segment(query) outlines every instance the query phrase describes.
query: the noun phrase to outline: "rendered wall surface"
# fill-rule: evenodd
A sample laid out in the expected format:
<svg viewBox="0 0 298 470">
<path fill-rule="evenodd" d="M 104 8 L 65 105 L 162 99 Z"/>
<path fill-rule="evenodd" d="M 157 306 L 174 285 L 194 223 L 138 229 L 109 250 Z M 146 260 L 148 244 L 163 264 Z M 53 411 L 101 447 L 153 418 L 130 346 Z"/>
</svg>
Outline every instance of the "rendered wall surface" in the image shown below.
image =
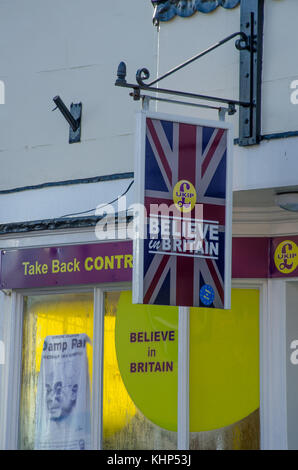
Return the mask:
<svg viewBox="0 0 298 470">
<path fill-rule="evenodd" d="M 298 13 L 298 3 L 294 0 L 266 0 L 264 10 L 263 62 L 262 77 L 262 135 L 297 131 L 298 107 L 291 102 L 292 91 L 291 83 L 298 78 L 298 67 L 294 58 L 297 41 L 297 29 L 295 23 Z M 188 18 L 176 17 L 171 21 L 160 24 L 158 55 L 158 69 L 160 75 L 231 34 L 238 31 L 240 26 L 240 7 L 230 10 L 219 8 L 211 13 L 205 14 L 198 12 Z M 233 190 L 239 190 L 287 186 L 297 184 L 296 176 L 298 167 L 296 156 L 297 137 L 269 141 L 262 141 L 260 145 L 245 147 L 234 146 L 234 167 Z M 220 97 L 238 99 L 239 77 L 239 53 L 231 41 L 193 63 L 160 83 L 160 87 L 169 88 Z M 158 105 L 158 111 L 173 112 L 212 119 L 218 119 L 217 111 L 180 106 L 175 106 L 162 103 Z M 234 124 L 234 137 L 238 139 L 238 112 L 233 116 L 227 116 L 227 120 Z"/>
<path fill-rule="evenodd" d="M 146 63 L 151 70 L 155 70 L 156 54 L 156 32 L 152 25 L 152 5 L 148 2 L 115 0 L 106 2 L 99 2 L 95 0 L 55 0 L 50 2 L 35 0 L 13 0 L 0 3 L 0 39 L 2 46 L 0 56 L 1 69 L 0 78 L 5 84 L 5 105 L 0 105 L 0 158 L 2 169 L 0 180 L 0 190 L 54 181 L 60 181 L 129 171 L 133 171 L 133 146 L 134 110 L 139 108 L 139 103 L 133 103 L 126 93 L 114 86 L 118 64 L 122 59 L 128 63 L 130 79 L 134 80 L 135 71 Z M 69 126 L 58 110 L 51 112 L 55 105 L 51 98 L 59 94 L 67 106 L 72 102 L 83 102 L 81 144 L 68 145 Z"/>
</svg>

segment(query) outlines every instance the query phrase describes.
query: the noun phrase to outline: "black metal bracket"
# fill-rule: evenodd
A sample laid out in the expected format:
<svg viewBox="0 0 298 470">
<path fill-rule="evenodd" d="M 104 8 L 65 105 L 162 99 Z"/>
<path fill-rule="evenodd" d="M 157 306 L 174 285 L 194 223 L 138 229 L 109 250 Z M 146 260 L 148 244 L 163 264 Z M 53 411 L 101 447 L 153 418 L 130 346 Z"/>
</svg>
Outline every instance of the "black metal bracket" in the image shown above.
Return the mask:
<svg viewBox="0 0 298 470">
<path fill-rule="evenodd" d="M 242 0 L 240 14 L 240 30 L 250 36 L 252 44 L 252 52 L 250 56 L 240 49 L 240 67 L 239 100 L 249 100 L 252 105 L 248 108 L 240 107 L 239 114 L 239 146 L 245 146 L 257 144 L 261 141 L 261 98 L 262 66 L 263 34 L 264 8 L 264 0 Z"/>
<path fill-rule="evenodd" d="M 76 143 L 81 141 L 81 120 L 82 108 L 82 104 L 81 102 L 79 103 L 71 103 L 70 107 L 70 111 L 72 115 L 76 120 L 78 124 L 78 128 L 74 130 L 70 125 L 69 132 L 69 143 Z"/>
<path fill-rule="evenodd" d="M 260 139 L 260 117 L 261 59 L 262 43 L 263 7 L 263 0 L 242 0 L 241 4 L 242 8 L 241 15 L 241 31 L 234 33 L 219 41 L 205 50 L 172 69 L 163 75 L 148 83 L 144 82 L 150 78 L 150 71 L 146 68 L 141 68 L 136 71 L 136 84 L 127 83 L 126 78 L 126 65 L 123 61 L 118 65 L 116 86 L 130 88 L 133 90 L 131 94 L 134 100 L 139 100 L 144 97 L 141 93 L 141 90 L 160 94 L 166 94 L 175 95 L 183 98 L 203 100 L 211 102 L 224 103 L 228 105 L 228 114 L 233 115 L 236 111 L 236 106 L 240 107 L 239 128 L 239 145 L 250 145 L 259 143 Z M 237 37 L 240 37 L 235 41 L 235 46 L 240 52 L 240 85 L 239 100 L 225 98 L 154 87 L 159 82 L 204 56 L 217 48 Z M 189 102 L 180 102 L 180 104 L 195 106 Z"/>
<path fill-rule="evenodd" d="M 69 129 L 69 143 L 75 143 L 80 142 L 81 138 L 81 121 L 82 107 L 82 103 L 71 103 L 69 111 L 68 109 L 62 100 L 59 96 L 55 96 L 53 99 L 57 107 L 53 110 L 58 108 L 69 124 L 70 128 Z"/>
<path fill-rule="evenodd" d="M 250 51 L 251 50 L 250 39 L 244 32 L 236 32 L 223 39 L 202 52 L 191 58 L 167 72 L 167 73 L 147 84 L 143 81 L 150 79 L 150 71 L 146 68 L 137 69 L 136 78 L 137 84 L 131 84 L 126 82 L 126 65 L 123 61 L 119 64 L 117 72 L 117 79 L 115 83 L 116 86 L 131 88 L 133 89 L 132 95 L 134 100 L 141 100 L 141 90 L 157 93 L 167 94 L 179 96 L 185 98 L 197 99 L 227 104 L 232 115 L 236 111 L 235 106 L 251 107 L 251 103 L 248 101 L 242 101 L 198 94 L 181 91 L 152 87 L 157 83 L 173 74 L 222 45 L 240 35 L 240 39 L 236 41 L 236 46 L 238 49 Z M 187 102 L 183 104 L 188 104 Z"/>
</svg>

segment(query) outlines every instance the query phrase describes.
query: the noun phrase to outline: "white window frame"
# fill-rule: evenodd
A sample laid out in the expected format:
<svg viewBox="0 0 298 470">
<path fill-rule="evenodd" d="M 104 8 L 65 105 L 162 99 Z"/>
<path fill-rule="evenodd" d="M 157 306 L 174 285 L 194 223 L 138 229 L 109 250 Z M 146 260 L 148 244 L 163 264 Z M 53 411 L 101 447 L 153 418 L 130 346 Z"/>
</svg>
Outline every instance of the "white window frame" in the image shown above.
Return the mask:
<svg viewBox="0 0 298 470">
<path fill-rule="evenodd" d="M 260 294 L 259 303 L 259 320 L 260 338 L 259 342 L 260 348 L 259 356 L 260 368 L 260 450 L 287 450 L 287 419 L 286 396 L 286 372 L 285 368 L 286 352 L 286 282 L 288 279 L 277 278 L 275 279 L 234 279 L 232 283 L 232 288 L 246 288 L 259 289 Z"/>
<path fill-rule="evenodd" d="M 285 298 L 285 280 L 242 279 L 232 281 L 232 288 L 247 289 L 258 289 L 260 293 L 259 317 L 260 321 L 260 423 L 261 449 L 271 449 L 286 448 L 286 397 L 284 367 L 278 368 L 284 359 L 285 351 L 284 345 L 285 339 L 285 316 L 280 315 L 282 302 Z M 4 394 L 1 406 L 2 426 L 4 432 L 0 438 L 0 445 L 2 449 L 18 449 L 18 433 L 21 381 L 23 306 L 24 296 L 89 292 L 93 291 L 94 301 L 93 363 L 103 356 L 104 299 L 106 291 L 131 290 L 131 283 L 112 284 L 73 286 L 65 288 L 44 288 L 12 291 L 11 312 L 7 319 L 5 331 L 6 357 L 4 376 Z M 184 366 L 189 360 L 189 310 L 184 309 L 179 316 L 178 365 L 178 419 L 177 450 L 188 449 L 189 445 L 189 379 L 189 368 Z M 92 449 L 101 450 L 102 434 L 102 417 L 103 392 L 103 361 L 99 359 L 99 367 L 93 367 L 93 390 L 98 392 L 92 394 L 92 410 L 99 410 L 97 414 L 92 411 Z M 278 363 L 272 363 L 272 356 Z M 269 334 L 274 331 L 273 335 Z"/>
</svg>

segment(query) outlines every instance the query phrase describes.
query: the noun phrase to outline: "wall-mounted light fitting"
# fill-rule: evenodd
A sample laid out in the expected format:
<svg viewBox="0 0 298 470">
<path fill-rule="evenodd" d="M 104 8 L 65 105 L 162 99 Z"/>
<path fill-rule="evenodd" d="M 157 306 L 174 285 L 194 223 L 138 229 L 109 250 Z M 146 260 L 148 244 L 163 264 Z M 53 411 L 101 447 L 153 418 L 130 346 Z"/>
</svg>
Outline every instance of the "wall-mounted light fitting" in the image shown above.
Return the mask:
<svg viewBox="0 0 298 470">
<path fill-rule="evenodd" d="M 275 203 L 281 208 L 290 211 L 294 212 L 298 212 L 298 192 L 286 192 L 284 193 L 280 193 L 276 194 L 275 199 Z"/>
<path fill-rule="evenodd" d="M 70 103 L 70 111 L 58 95 L 53 98 L 54 103 L 56 104 L 56 108 L 54 110 L 58 108 L 69 124 L 70 125 L 69 136 L 69 143 L 73 143 L 80 142 L 81 134 L 81 123 L 82 103 Z"/>
</svg>

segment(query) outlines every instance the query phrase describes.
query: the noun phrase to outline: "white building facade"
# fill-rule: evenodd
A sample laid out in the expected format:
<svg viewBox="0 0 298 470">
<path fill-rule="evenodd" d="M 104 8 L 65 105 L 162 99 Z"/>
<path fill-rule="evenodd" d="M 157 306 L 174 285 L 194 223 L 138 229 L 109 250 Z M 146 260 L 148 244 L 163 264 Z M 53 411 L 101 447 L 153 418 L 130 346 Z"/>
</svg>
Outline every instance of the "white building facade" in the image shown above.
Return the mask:
<svg viewBox="0 0 298 470">
<path fill-rule="evenodd" d="M 297 449 L 296 398 L 298 326 L 297 315 L 298 274 L 298 240 L 297 195 L 298 102 L 297 97 L 298 69 L 295 63 L 298 6 L 296 0 L 184 1 L 112 1 L 102 5 L 93 0 L 41 2 L 0 2 L 2 44 L 0 79 L 5 84 L 5 103 L 0 105 L 2 170 L 0 178 L 0 238 L 1 260 L 0 329 L 0 449 L 35 449 L 38 406 L 37 391 L 45 338 L 54 336 L 87 334 L 91 340 L 86 349 L 91 389 L 89 447 L 98 449 Z M 129 88 L 115 87 L 118 64 L 123 60 L 127 67 L 126 83 L 136 84 L 135 72 L 142 67 L 149 68 L 151 81 L 232 34 L 251 27 L 241 24 L 243 11 L 255 10 L 256 4 L 262 11 L 259 60 L 262 64 L 260 94 L 257 98 L 260 109 L 260 125 L 256 143 L 241 143 L 238 105 L 235 114 L 225 114 L 225 120 L 234 126 L 233 156 L 232 305 L 229 311 L 202 308 L 190 310 L 186 332 L 175 307 L 133 305 L 131 300 L 132 270 L 132 244 L 124 230 L 132 215 L 124 211 L 135 201 L 134 168 L 135 136 L 135 112 L 142 108 L 142 100 L 132 100 Z M 238 101 L 241 84 L 240 52 L 235 46 L 236 37 L 158 83 L 157 87 Z M 215 109 L 150 100 L 148 109 L 162 113 L 217 121 L 219 108 L 229 104 L 153 93 L 141 88 L 141 94 L 211 106 Z M 69 109 L 71 103 L 82 103 L 80 142 L 69 143 L 69 125 L 52 100 L 58 94 Z M 115 239 L 99 240 L 96 228 L 106 204 L 113 206 L 117 215 Z M 50 279 L 42 266 L 59 259 Z M 76 271 L 75 261 L 83 263 L 88 276 L 83 279 Z M 286 200 L 288 211 L 279 206 L 278 195 Z M 181 356 L 187 361 L 186 376 L 181 371 Z M 117 201 L 120 196 L 126 197 L 126 208 Z M 67 432 L 62 448 L 80 443 L 69 444 Z"/>
</svg>

